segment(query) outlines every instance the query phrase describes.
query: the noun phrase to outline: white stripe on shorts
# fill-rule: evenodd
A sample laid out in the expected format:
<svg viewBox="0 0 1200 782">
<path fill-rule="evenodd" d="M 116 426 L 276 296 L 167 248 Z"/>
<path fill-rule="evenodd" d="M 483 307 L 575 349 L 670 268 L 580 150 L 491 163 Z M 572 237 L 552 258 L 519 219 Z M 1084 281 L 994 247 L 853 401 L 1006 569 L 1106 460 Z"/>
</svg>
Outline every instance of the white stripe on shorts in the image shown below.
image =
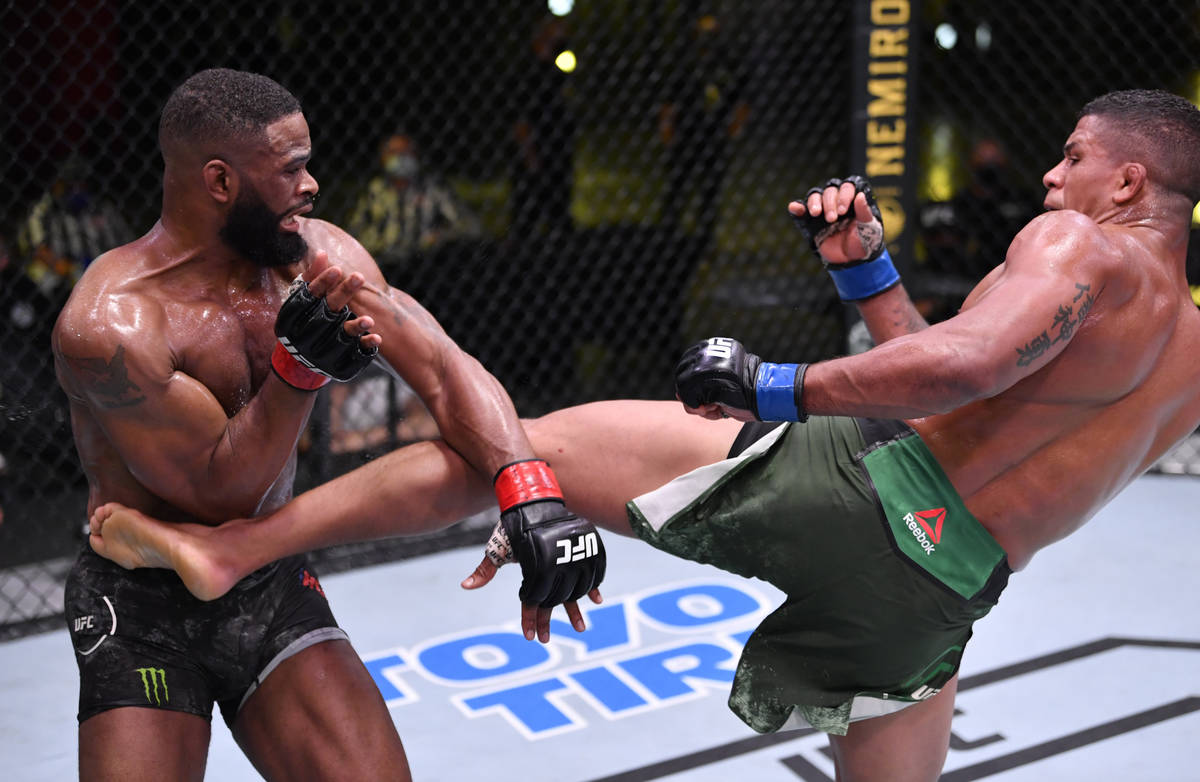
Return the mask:
<svg viewBox="0 0 1200 782">
<path fill-rule="evenodd" d="M 632 502 L 656 533 L 671 519 L 721 482 L 742 464 L 762 454 L 775 442 L 791 424 L 784 423 L 758 439 L 737 456 L 695 469 L 650 492 L 635 498 Z"/>
</svg>

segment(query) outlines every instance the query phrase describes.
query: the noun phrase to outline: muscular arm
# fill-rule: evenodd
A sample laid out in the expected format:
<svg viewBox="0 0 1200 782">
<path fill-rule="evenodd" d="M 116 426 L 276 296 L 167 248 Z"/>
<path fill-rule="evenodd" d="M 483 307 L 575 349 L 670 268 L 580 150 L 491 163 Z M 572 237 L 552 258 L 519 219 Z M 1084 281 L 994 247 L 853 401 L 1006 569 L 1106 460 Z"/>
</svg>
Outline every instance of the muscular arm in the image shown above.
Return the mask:
<svg viewBox="0 0 1200 782">
<path fill-rule="evenodd" d="M 973 292 L 957 316 L 917 332 L 894 337 L 865 353 L 811 365 L 805 378 L 804 403 L 809 413 L 914 418 L 948 411 L 979 399 L 995 396 L 1046 365 L 1065 348 L 1109 279 L 1109 254 L 1095 250 L 1099 240 L 1096 225 L 1077 213 L 1050 213 L 1035 220 L 1014 241 L 1006 261 Z"/>
<path fill-rule="evenodd" d="M 875 344 L 880 345 L 894 337 L 916 333 L 929 327 L 928 323 L 918 311 L 902 283 L 874 297 L 857 303 L 857 308 Z"/>
<path fill-rule="evenodd" d="M 372 315 L 376 322 L 376 331 L 384 338 L 379 352 L 422 399 L 438 426 L 443 439 L 489 480 L 505 465 L 534 455 L 509 395 L 491 373 L 477 360 L 460 349 L 426 310 L 410 296 L 394 288 L 380 289 L 368 284 L 351 303 L 356 312 Z"/>
<path fill-rule="evenodd" d="M 879 345 L 897 336 L 915 333 L 930 326 L 916 308 L 903 285 L 899 284 L 879 294 L 855 303 L 875 344 Z M 867 232 L 875 230 L 877 242 L 882 236 L 882 226 L 876 221 L 865 193 L 856 193 L 853 185 L 846 185 L 839 189 L 827 188 L 823 193 L 810 195 L 808 201 L 796 200 L 789 205 L 789 211 L 801 221 L 810 211 L 814 215 L 828 214 L 847 215 L 852 209 L 854 217 Z M 825 240 L 820 253 L 823 260 L 833 269 L 850 261 L 867 257 L 863 235 L 858 230 L 850 229 L 833 235 Z"/>
<path fill-rule="evenodd" d="M 329 254 L 336 262 L 363 274 L 367 282 L 350 303 L 356 313 L 374 318 L 376 332 L 383 338 L 379 353 L 418 394 L 437 423 L 443 439 L 489 481 L 503 465 L 535 456 L 508 393 L 481 363 L 460 349 L 425 308 L 405 293 L 389 286 L 368 253 L 351 237 L 330 224 L 323 225 L 335 249 Z"/>
<path fill-rule="evenodd" d="M 311 394 L 295 390 L 270 374 L 254 397 L 230 416 L 207 387 L 178 369 L 164 334 L 164 315 L 157 303 L 135 294 L 103 295 L 91 310 L 67 309 L 56 330 L 53 344 L 58 378 L 74 405 L 81 406 L 100 429 L 133 477 L 154 495 L 200 520 L 215 521 L 254 514 L 293 454 L 297 439 L 311 408 Z"/>
</svg>

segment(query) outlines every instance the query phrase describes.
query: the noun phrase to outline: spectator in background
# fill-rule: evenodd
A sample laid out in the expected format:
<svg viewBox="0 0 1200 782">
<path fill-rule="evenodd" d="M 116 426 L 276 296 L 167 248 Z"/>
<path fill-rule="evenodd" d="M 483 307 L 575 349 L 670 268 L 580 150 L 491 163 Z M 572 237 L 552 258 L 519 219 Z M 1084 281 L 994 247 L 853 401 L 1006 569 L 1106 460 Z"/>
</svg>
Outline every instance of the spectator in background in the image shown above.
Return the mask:
<svg viewBox="0 0 1200 782">
<path fill-rule="evenodd" d="M 456 197 L 450 188 L 435 174 L 422 165 L 416 141 L 406 133 L 396 132 L 382 141 L 379 148 L 379 173 L 370 180 L 355 205 L 348 222 L 349 230 L 377 260 L 390 282 L 397 283 L 396 276 L 417 256 L 430 253 L 436 248 L 455 240 L 477 238 L 480 234 L 479 220 Z"/>
<path fill-rule="evenodd" d="M 17 226 L 14 252 L 3 274 L 3 288 L 0 292 L 0 315 L 5 336 L 19 334 L 24 348 L 15 360 L 10 356 L 8 360 L 15 364 L 10 375 L 28 374 L 26 380 L 9 377 L 10 391 L 23 384 L 35 390 L 54 385 L 49 365 L 50 334 L 55 320 L 74 285 L 92 260 L 108 250 L 132 240 L 134 235 L 122 213 L 111 201 L 99 196 L 92 188 L 91 169 L 86 157 L 76 153 L 63 163 L 48 189 L 38 197 Z"/>
<path fill-rule="evenodd" d="M 689 46 L 683 58 L 665 75 L 669 99 L 659 109 L 659 133 L 667 153 L 666 182 L 661 208 L 664 225 L 674 231 L 682 230 L 689 205 L 694 205 L 693 220 L 704 250 L 715 235 L 722 186 L 731 162 L 733 142 L 741 136 L 749 117 L 750 107 L 744 98 L 746 75 L 740 59 L 732 56 L 723 38 L 718 18 L 710 13 L 697 17 L 689 37 Z"/>
<path fill-rule="evenodd" d="M 957 314 L 967 294 L 995 267 L 1004 261 L 1008 246 L 1021 228 L 1042 211 L 1041 201 L 1033 191 L 1022 186 L 1010 163 L 1006 148 L 996 139 L 985 137 L 975 143 L 968 158 L 968 184 L 948 201 L 934 201 L 921 204 L 919 211 L 919 239 L 924 251 L 923 262 L 910 275 L 910 290 L 916 309 L 930 324 L 945 320 Z M 860 353 L 874 346 L 864 321 L 857 319 L 850 328 L 847 338 L 847 352 Z"/>
<path fill-rule="evenodd" d="M 517 87 L 516 98 L 520 103 L 518 116 L 514 126 L 515 153 L 512 183 L 510 237 L 519 240 L 542 234 L 568 235 L 574 230 L 570 210 L 572 192 L 576 122 L 567 94 L 569 76 L 555 61 L 568 48 L 568 32 L 565 20 L 548 15 L 535 26 L 531 44 L 531 55 L 523 71 L 524 82 Z"/>
<path fill-rule="evenodd" d="M 125 218 L 112 202 L 97 195 L 90 186 L 90 169 L 84 157 L 73 154 L 60 168 L 53 182 L 31 207 L 17 229 L 15 252 L 12 259 L 13 273 L 4 277 L 2 298 L 5 334 L 19 333 L 27 349 L 20 354 L 11 374 L 28 373 L 27 379 L 9 378 L 10 391 L 22 384 L 35 393 L 54 384 L 49 360 L 50 335 L 56 318 L 76 282 L 93 259 L 112 248 L 131 241 L 134 236 Z"/>
<path fill-rule="evenodd" d="M 984 138 L 975 143 L 969 156 L 967 185 L 949 201 L 924 204 L 920 212 L 921 236 L 926 249 L 926 265 L 929 272 L 962 280 L 967 291 L 993 268 L 1003 262 L 1008 246 L 1018 231 L 1042 210 L 1041 201 L 1033 191 L 1023 186 L 1012 168 L 1005 147 L 996 139 Z"/>
<path fill-rule="evenodd" d="M 1006 148 L 996 138 L 984 137 L 973 145 L 968 160 L 968 183 L 949 200 L 923 203 L 919 211 L 919 239 L 924 251 L 924 261 L 913 276 L 913 299 L 928 322 L 934 323 L 956 314 L 966 294 L 993 268 L 1003 262 L 1009 245 L 1018 231 L 1043 209 L 1034 191 L 1023 186 L 1011 165 Z"/>
<path fill-rule="evenodd" d="M 18 255 L 24 261 L 23 272 L 42 292 L 60 305 L 86 267 L 92 260 L 108 250 L 132 240 L 133 234 L 122 214 L 111 201 L 98 197 L 90 188 L 88 167 L 82 158 L 73 156 L 63 165 L 51 187 L 39 198 L 21 224 L 17 234 Z"/>
</svg>

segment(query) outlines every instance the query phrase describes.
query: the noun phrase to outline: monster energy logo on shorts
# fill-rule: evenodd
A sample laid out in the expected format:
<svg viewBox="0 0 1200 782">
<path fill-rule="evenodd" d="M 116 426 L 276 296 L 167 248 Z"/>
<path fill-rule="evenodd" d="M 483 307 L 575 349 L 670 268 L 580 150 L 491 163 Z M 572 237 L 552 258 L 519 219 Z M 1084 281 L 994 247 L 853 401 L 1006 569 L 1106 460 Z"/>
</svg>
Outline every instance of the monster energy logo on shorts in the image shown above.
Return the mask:
<svg viewBox="0 0 1200 782">
<path fill-rule="evenodd" d="M 141 676 L 145 691 L 147 701 L 156 705 L 161 705 L 170 700 L 165 677 L 165 670 L 160 668 L 138 668 L 137 671 Z"/>
</svg>

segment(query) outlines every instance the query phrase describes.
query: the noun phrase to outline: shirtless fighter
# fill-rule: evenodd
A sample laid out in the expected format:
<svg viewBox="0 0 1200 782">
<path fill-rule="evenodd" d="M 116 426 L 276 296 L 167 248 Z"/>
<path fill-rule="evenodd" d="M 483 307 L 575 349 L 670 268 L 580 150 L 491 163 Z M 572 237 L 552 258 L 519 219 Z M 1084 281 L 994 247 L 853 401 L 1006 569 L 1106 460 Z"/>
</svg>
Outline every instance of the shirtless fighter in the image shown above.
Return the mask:
<svg viewBox="0 0 1200 782">
<path fill-rule="evenodd" d="M 553 473 L 533 452 L 507 394 L 481 364 L 461 351 L 420 304 L 387 284 L 372 259 L 353 238 L 332 224 L 307 217 L 319 188 L 307 168 L 312 151 L 308 126 L 296 97 L 266 76 L 223 69 L 200 71 L 173 91 L 162 112 L 159 135 L 164 164 L 162 217 L 145 236 L 107 253 L 90 265 L 61 314 L 52 339 L 58 375 L 69 399 L 77 449 L 89 480 L 89 514 L 103 503 L 117 502 L 173 522 L 208 524 L 275 511 L 291 497 L 297 445 L 318 389 L 333 377 L 344 381 L 371 361 L 381 342 L 371 326 L 386 323 L 388 340 L 380 353 L 423 399 L 453 451 L 486 483 L 494 476 L 502 513 L 496 539 L 522 566 L 523 622 L 531 639 L 539 616 L 563 601 L 582 630 L 576 599 L 595 590 L 603 573 L 604 553 L 591 524 L 567 512 Z M 173 572 L 148 570 L 128 572 L 84 548 L 68 578 L 65 607 L 80 672 L 79 763 L 81 779 L 180 780 L 203 778 L 214 700 L 248 758 L 266 779 L 410 779 L 405 752 L 381 695 L 331 612 L 319 583 L 303 557 L 265 557 L 220 599 L 205 603 L 192 596 Z M 572 545 L 582 535 L 592 541 L 586 557 L 556 565 L 558 542 Z M 360 318 L 340 309 L 353 294 Z M 309 287 L 291 284 L 302 271 Z"/>
<path fill-rule="evenodd" d="M 1200 191 L 1200 111 L 1184 99 L 1159 91 L 1134 90 L 1103 95 L 1084 106 L 1057 165 L 1044 176 L 1046 211 L 1017 234 L 1006 255 L 949 320 L 928 327 L 914 309 L 883 246 L 883 229 L 865 180 L 832 180 L 789 206 L 826 263 L 842 298 L 857 304 L 878 346 L 865 353 L 807 365 L 763 362 L 732 339 L 710 339 L 688 350 L 678 368 L 677 391 L 687 410 L 668 402 L 611 401 L 570 408 L 524 423 L 536 451 L 550 461 L 579 511 L 611 530 L 635 535 L 671 553 L 772 582 L 789 597 L 759 626 L 744 647 L 730 699 L 730 707 L 757 731 L 810 724 L 829 732 L 840 780 L 935 780 L 946 759 L 960 657 L 974 623 L 992 608 L 1012 571 L 1025 567 L 1038 550 L 1068 535 L 1200 424 L 1200 313 L 1190 297 L 1184 270 L 1189 225 Z M 488 498 L 488 486 L 445 445 L 426 443 L 404 448 L 299 497 L 269 517 L 210 528 L 171 526 L 112 504 L 98 509 L 92 520 L 92 547 L 127 566 L 174 567 L 194 591 L 211 596 L 271 557 L 341 541 L 403 533 L 471 512 Z M 491 575 L 485 565 L 469 587 Z"/>
</svg>

